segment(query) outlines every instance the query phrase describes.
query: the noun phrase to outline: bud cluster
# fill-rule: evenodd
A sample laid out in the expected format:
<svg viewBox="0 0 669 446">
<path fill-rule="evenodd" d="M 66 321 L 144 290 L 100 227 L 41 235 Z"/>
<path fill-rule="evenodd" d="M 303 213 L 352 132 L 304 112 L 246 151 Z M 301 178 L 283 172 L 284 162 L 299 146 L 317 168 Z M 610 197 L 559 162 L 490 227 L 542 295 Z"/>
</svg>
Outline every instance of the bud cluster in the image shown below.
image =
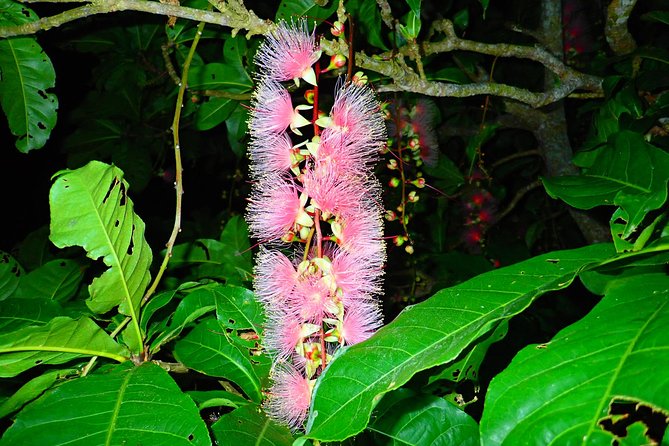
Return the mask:
<svg viewBox="0 0 669 446">
<path fill-rule="evenodd" d="M 282 22 L 260 47 L 256 57 L 259 74 L 249 120 L 251 172 L 255 184 L 246 215 L 251 234 L 261 242 L 256 264 L 254 285 L 256 294 L 266 309 L 264 345 L 273 360 L 272 383 L 265 408 L 271 416 L 295 429 L 301 428 L 309 409 L 314 382 L 325 368 L 338 348 L 365 340 L 381 325 L 381 315 L 376 298 L 381 291 L 385 246 L 383 241 L 379 183 L 372 175 L 372 164 L 385 140 L 385 127 L 379 104 L 368 86 L 338 80 L 331 110 L 327 115 L 318 110 L 319 78 L 321 52 L 304 19 L 294 23 Z M 300 79 L 311 85 L 304 93 L 300 89 Z M 297 89 L 288 90 L 285 81 L 293 81 Z"/>
</svg>

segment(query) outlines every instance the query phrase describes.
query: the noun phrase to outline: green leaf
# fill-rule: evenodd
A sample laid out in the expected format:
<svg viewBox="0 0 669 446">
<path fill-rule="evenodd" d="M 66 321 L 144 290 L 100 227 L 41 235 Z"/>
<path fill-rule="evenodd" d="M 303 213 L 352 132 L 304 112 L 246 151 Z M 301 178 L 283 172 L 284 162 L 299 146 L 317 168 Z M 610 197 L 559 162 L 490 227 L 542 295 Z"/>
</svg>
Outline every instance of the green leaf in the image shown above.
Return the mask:
<svg viewBox="0 0 669 446">
<path fill-rule="evenodd" d="M 20 298 L 46 298 L 58 301 L 66 301 L 74 296 L 83 278 L 84 268 L 80 262 L 67 259 L 57 259 L 51 261 L 40 267 L 22 276 L 16 291 L 15 297 Z"/>
<path fill-rule="evenodd" d="M 344 439 L 361 431 L 366 426 L 373 408 L 383 394 L 400 387 L 419 371 L 452 361 L 480 337 L 493 330 L 501 323 L 524 310 L 539 296 L 549 291 L 561 289 L 569 285 L 580 271 L 614 255 L 611 244 L 589 246 L 579 249 L 550 253 L 507 267 L 488 272 L 453 287 L 442 290 L 426 301 L 406 308 L 395 320 L 381 329 L 370 339 L 347 349 L 332 361 L 316 383 L 307 430 L 309 437 L 327 441 Z"/>
<path fill-rule="evenodd" d="M 506 369 L 493 379 L 489 388 L 481 424 L 482 444 L 488 445 L 524 443 L 528 438 L 541 438 L 545 444 L 611 444 L 615 438 L 613 434 L 602 429 L 600 422 L 613 416 L 608 412 L 613 401 L 641 402 L 669 414 L 669 380 L 666 373 L 651 373 L 650 370 L 663 371 L 669 369 L 669 337 L 665 334 L 669 321 L 668 278 L 665 273 L 630 277 L 611 282 L 603 299 L 586 317 L 559 332 L 551 341 L 543 346 L 530 346 L 523 349 Z"/>
<path fill-rule="evenodd" d="M 338 5 L 338 1 L 330 0 L 321 1 L 317 3 L 313 0 L 282 0 L 277 10 L 275 21 L 283 20 L 290 22 L 302 17 L 306 17 L 311 27 L 315 21 L 325 20 L 333 14 Z M 319 5 L 323 3 L 329 5 L 324 7 Z"/>
<path fill-rule="evenodd" d="M 238 105 L 225 122 L 227 131 L 227 139 L 233 152 L 238 158 L 242 158 L 245 154 L 247 145 L 245 141 L 247 137 L 248 131 L 247 120 L 248 122 L 248 110 L 244 106 Z"/>
<path fill-rule="evenodd" d="M 352 15 L 356 21 L 356 25 L 360 27 L 366 38 L 368 43 L 387 52 L 388 48 L 383 39 L 381 31 L 382 27 L 382 21 L 379 9 L 376 3 L 363 0 L 348 0 L 346 3 L 346 10 Z"/>
<path fill-rule="evenodd" d="M 103 330 L 89 318 L 81 318 L 76 320 L 66 317 L 56 317 L 47 324 L 42 326 L 29 326 L 13 332 L 0 335 L 0 377 L 11 377 L 40 364 L 61 364 L 76 358 L 88 356 L 100 356 L 122 362 L 127 360 L 129 355 L 125 348 L 117 343 Z"/>
<path fill-rule="evenodd" d="M 601 148 L 593 164 L 580 175 L 549 178 L 543 178 L 545 188 L 551 197 L 561 199 L 570 205 L 582 209 L 588 209 L 600 205 L 617 205 L 623 209 L 624 215 L 619 216 L 627 222 L 623 236 L 627 237 L 641 224 L 647 212 L 660 208 L 667 200 L 667 184 L 669 180 L 669 154 L 646 142 L 641 134 L 629 131 L 622 131 L 611 137 L 611 145 Z"/>
<path fill-rule="evenodd" d="M 29 233 L 20 243 L 17 251 L 15 255 L 19 264 L 29 271 L 36 269 L 55 257 L 50 251 L 52 245 L 49 239 L 49 232 L 48 223 L 39 228 Z M 0 252 L 0 259 L 2 259 L 2 255 Z"/>
<path fill-rule="evenodd" d="M 52 370 L 47 372 L 28 381 L 9 398 L 0 405 L 0 419 L 21 409 L 24 405 L 42 395 L 45 391 L 53 386 L 57 382 L 78 373 L 78 369 L 66 369 L 62 370 Z"/>
<path fill-rule="evenodd" d="M 377 433 L 381 438 L 380 444 L 397 446 L 402 445 L 422 446 L 427 445 L 452 445 L 467 446 L 479 445 L 479 430 L 477 422 L 470 416 L 460 409 L 441 398 L 431 395 L 421 395 L 407 389 L 401 389 L 385 396 L 380 403 L 375 414 L 375 420 L 367 427 L 371 431 Z"/>
<path fill-rule="evenodd" d="M 104 445 L 203 446 L 211 445 L 207 429 L 191 399 L 183 393 L 169 375 L 159 367 L 149 362 L 137 367 L 115 367 L 110 372 L 80 378 L 63 384 L 25 408 L 18 416 L 15 422 L 6 432 L 0 441 L 1 446 L 18 445 L 29 446 L 48 445 L 52 446 L 67 445 L 77 446 Z"/>
<path fill-rule="evenodd" d="M 34 37 L 11 37 L 0 39 L 0 103 L 8 119 L 10 130 L 17 137 L 16 146 L 18 150 L 24 153 L 43 147 L 56 123 L 58 103 L 56 95 L 46 92 L 55 86 L 55 71 L 51 62 Z M 9 0 L 0 0 L 0 25 L 5 26 L 18 25 L 38 20 L 37 16 L 29 8 Z"/>
<path fill-rule="evenodd" d="M 51 221 L 51 239 L 57 247 L 82 246 L 86 251 L 89 258 L 96 259 L 102 257 L 104 264 L 111 267 L 89 285 L 90 298 L 87 302 L 88 308 L 97 313 L 105 313 L 118 305 L 120 313 L 133 318 L 128 328 L 132 334 L 124 336 L 134 353 L 140 351 L 143 337 L 139 325 L 139 309 L 142 297 L 150 279 L 149 270 L 152 259 L 152 253 L 144 238 L 144 222 L 134 213 L 133 204 L 128 195 L 128 185 L 123 179 L 123 172 L 114 166 L 94 161 L 79 169 L 59 172 L 50 193 Z"/>
<path fill-rule="evenodd" d="M 238 284 L 252 277 L 252 260 L 248 235 L 248 228 L 244 220 L 240 216 L 235 216 L 228 221 L 222 233 L 219 241 L 208 239 L 201 239 L 194 242 L 175 246 L 170 264 L 172 268 L 187 266 L 196 266 L 195 273 L 198 278 L 207 278 L 221 279 Z"/>
<path fill-rule="evenodd" d="M 657 10 L 655 11 L 651 11 L 644 14 L 641 17 L 642 20 L 653 21 L 665 24 L 665 25 L 669 25 L 669 11 L 661 11 Z"/>
<path fill-rule="evenodd" d="M 44 325 L 52 319 L 57 316 L 63 315 L 63 308 L 56 302 L 47 298 L 32 299 L 22 298 L 10 298 L 0 302 L 0 333 L 8 333 L 30 325 Z"/>
<path fill-rule="evenodd" d="M 235 410 L 221 417 L 211 428 L 219 444 L 240 445 L 273 446 L 289 446 L 293 444 L 293 438 L 289 430 L 285 427 L 276 424 L 268 418 L 253 405 L 246 405 Z"/>
<path fill-rule="evenodd" d="M 421 0 L 406 0 L 407 5 L 409 6 L 411 10 L 416 16 L 420 16 L 421 4 Z"/>
<path fill-rule="evenodd" d="M 16 260 L 9 254 L 3 251 L 0 251 L 0 301 L 14 294 L 19 284 L 21 276 L 25 273 Z"/>
<path fill-rule="evenodd" d="M 229 98 L 217 97 L 212 97 L 198 107 L 195 116 L 195 128 L 202 131 L 209 130 L 217 126 L 226 120 L 227 120 L 236 107 L 238 103 L 237 101 Z"/>
<path fill-rule="evenodd" d="M 222 63 L 211 63 L 205 65 L 192 67 L 189 73 L 189 88 L 196 90 L 223 90 L 235 93 L 241 93 L 250 92 L 253 87 L 253 82 L 246 71 L 234 65 L 229 65 Z"/>
<path fill-rule="evenodd" d="M 241 396 L 224 390 L 210 390 L 208 391 L 191 391 L 185 392 L 191 397 L 198 407 L 200 411 L 207 408 L 214 407 L 226 407 L 237 408 L 251 403 Z"/>
<path fill-rule="evenodd" d="M 227 328 L 234 329 L 251 329 L 257 333 L 261 333 L 262 330 L 261 325 L 265 320 L 263 308 L 255 299 L 253 292 L 242 287 L 229 285 L 231 286 L 219 287 L 212 289 L 215 294 L 217 318 L 221 324 Z"/>
<path fill-rule="evenodd" d="M 233 343 L 229 336 L 235 336 L 234 332 L 228 336 L 223 326 L 213 319 L 209 319 L 197 325 L 188 335 L 176 342 L 174 349 L 175 358 L 189 368 L 210 376 L 221 377 L 233 382 L 239 386 L 253 401 L 260 402 L 262 397 L 260 380 L 253 367 L 250 354 Z"/>
</svg>

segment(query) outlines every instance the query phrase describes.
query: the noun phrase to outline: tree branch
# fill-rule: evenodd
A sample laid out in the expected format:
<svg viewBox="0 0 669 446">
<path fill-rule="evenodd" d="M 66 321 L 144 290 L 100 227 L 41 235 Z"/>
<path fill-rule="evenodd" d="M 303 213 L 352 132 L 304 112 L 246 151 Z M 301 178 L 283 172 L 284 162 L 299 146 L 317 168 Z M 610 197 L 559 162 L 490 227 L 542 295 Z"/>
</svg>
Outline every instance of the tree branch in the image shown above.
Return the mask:
<svg viewBox="0 0 669 446">
<path fill-rule="evenodd" d="M 0 37 L 8 37 L 34 34 L 40 31 L 48 30 L 79 19 L 94 15 L 120 11 L 135 11 L 175 17 L 233 28 L 233 34 L 240 30 L 247 30 L 249 35 L 260 34 L 265 34 L 271 30 L 272 26 L 271 22 L 260 19 L 253 12 L 248 10 L 240 3 L 236 1 L 211 1 L 221 12 L 215 12 L 186 7 L 160 3 L 155 1 L 139 0 L 92 0 L 85 5 L 77 7 L 49 17 L 45 17 L 33 22 L 12 26 L 6 26 L 0 27 Z M 54 0 L 58 3 L 82 3 L 82 0 Z"/>
<path fill-rule="evenodd" d="M 605 33 L 606 39 L 610 47 L 616 55 L 624 55 L 632 52 L 636 47 L 636 42 L 629 32 L 627 25 L 628 20 L 637 0 L 612 0 L 607 9 L 607 16 L 605 26 Z"/>
</svg>

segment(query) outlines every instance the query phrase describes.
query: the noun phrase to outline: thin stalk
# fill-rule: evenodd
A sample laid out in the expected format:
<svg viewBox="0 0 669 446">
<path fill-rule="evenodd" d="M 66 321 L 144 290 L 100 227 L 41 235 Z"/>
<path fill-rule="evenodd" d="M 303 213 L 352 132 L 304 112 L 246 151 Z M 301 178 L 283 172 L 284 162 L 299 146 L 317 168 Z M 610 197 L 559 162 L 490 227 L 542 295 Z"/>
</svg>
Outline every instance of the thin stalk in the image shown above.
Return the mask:
<svg viewBox="0 0 669 446">
<path fill-rule="evenodd" d="M 181 230 L 181 220 L 183 185 L 183 170 L 182 166 L 179 133 L 179 126 L 184 97 L 187 86 L 189 68 L 206 22 L 200 22 L 197 27 L 197 31 L 183 67 L 172 126 L 175 162 L 175 179 L 176 199 L 175 216 L 173 229 L 166 245 L 167 249 L 165 256 L 158 272 L 152 284 L 143 298 L 142 305 L 146 304 L 156 289 L 166 269 L 172 254 L 174 245 L 178 234 Z"/>
</svg>

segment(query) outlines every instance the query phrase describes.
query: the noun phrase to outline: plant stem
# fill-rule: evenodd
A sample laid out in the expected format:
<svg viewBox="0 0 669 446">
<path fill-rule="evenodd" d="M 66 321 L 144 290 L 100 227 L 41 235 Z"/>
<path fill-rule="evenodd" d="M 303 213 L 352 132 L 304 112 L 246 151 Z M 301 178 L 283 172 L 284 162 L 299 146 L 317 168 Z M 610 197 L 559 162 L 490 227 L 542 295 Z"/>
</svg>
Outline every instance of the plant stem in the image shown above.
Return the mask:
<svg viewBox="0 0 669 446">
<path fill-rule="evenodd" d="M 165 256 L 158 272 L 151 286 L 147 291 L 142 301 L 142 305 L 146 304 L 156 289 L 167 267 L 169 261 L 172 255 L 173 248 L 178 234 L 181 230 L 181 218 L 183 187 L 183 173 L 179 135 L 179 126 L 184 95 L 187 88 L 187 84 L 189 68 L 206 22 L 199 22 L 196 34 L 184 64 L 177 98 L 172 128 L 175 160 L 175 176 L 176 204 L 174 224 L 172 232 L 166 245 L 167 249 Z"/>
</svg>

